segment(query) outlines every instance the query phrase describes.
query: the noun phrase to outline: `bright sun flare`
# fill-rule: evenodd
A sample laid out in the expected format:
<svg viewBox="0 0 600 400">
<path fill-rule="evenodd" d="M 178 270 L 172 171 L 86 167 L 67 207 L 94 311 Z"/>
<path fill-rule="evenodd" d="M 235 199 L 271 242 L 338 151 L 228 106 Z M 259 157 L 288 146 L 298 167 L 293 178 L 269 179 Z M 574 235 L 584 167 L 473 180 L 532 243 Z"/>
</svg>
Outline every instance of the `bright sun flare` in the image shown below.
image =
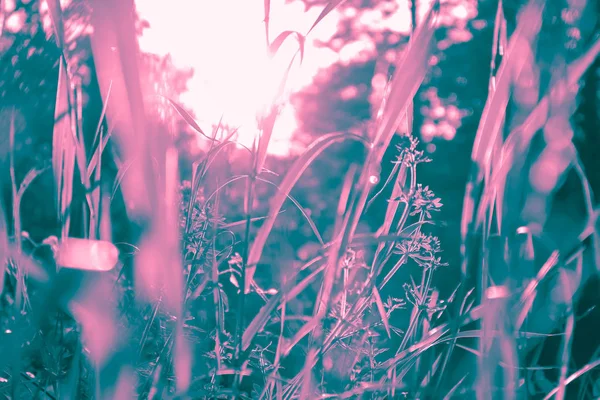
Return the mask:
<svg viewBox="0 0 600 400">
<path fill-rule="evenodd" d="M 180 101 L 194 111 L 201 127 L 207 131 L 222 118 L 229 127 L 239 127 L 238 141 L 247 146 L 251 145 L 257 132 L 256 115 L 272 101 L 286 69 L 299 45 L 292 36 L 288 38 L 274 59 L 269 59 L 267 54 L 264 23 L 264 2 L 260 0 L 172 0 L 168 3 L 152 0 L 136 0 L 137 9 L 141 17 L 149 22 L 150 26 L 139 40 L 143 51 L 160 55 L 171 54 L 174 65 L 181 68 L 193 67 L 194 75 L 188 83 L 188 91 L 180 96 Z M 319 23 L 307 39 L 302 67 L 297 60 L 286 83 L 288 92 L 295 92 L 311 84 L 313 78 L 320 69 L 328 67 L 342 59 L 351 59 L 366 49 L 370 53 L 375 51 L 375 44 L 367 43 L 352 47 L 352 43 L 337 53 L 330 49 L 317 46 L 316 41 L 328 41 L 336 33 L 341 14 L 335 10 Z M 290 30 L 305 34 L 322 11 L 323 7 L 313 7 L 306 13 L 303 2 L 297 0 L 287 4 L 284 0 L 272 0 L 271 4 L 270 23 L 270 38 L 271 42 L 281 31 Z M 288 156 L 298 150 L 293 148 L 291 139 L 298 126 L 294 109 L 286 102 L 275 124 L 268 152 L 274 155 Z M 397 32 L 408 32 L 410 21 L 405 13 L 397 13 L 401 18 L 389 21 Z M 381 28 L 383 10 L 375 10 L 375 14 L 367 20 L 360 20 L 356 24 Z M 397 0 L 401 7 L 407 6 L 406 0 Z"/>
<path fill-rule="evenodd" d="M 297 43 L 290 39 L 273 60 L 267 54 L 262 1 L 221 0 L 217 2 L 209 2 L 194 0 L 177 0 L 170 2 L 167 9 L 163 3 L 152 0 L 137 0 L 136 5 L 141 16 L 151 23 L 139 42 L 143 51 L 164 55 L 170 53 L 177 67 L 193 67 L 194 75 L 188 85 L 188 91 L 181 96 L 181 101 L 194 110 L 200 125 L 208 131 L 222 118 L 227 125 L 239 128 L 238 141 L 249 147 L 257 133 L 256 115 L 273 101 L 284 71 L 297 47 Z M 297 126 L 293 110 L 286 106 L 278 119 L 270 148 L 270 153 L 285 156 L 289 154 L 291 137 Z M 309 20 L 302 10 L 301 4 L 280 6 L 273 4 L 271 32 L 277 34 L 284 29 L 278 29 L 277 19 L 285 19 L 286 29 L 297 29 L 301 32 L 306 30 L 306 24 Z M 307 83 L 296 71 L 288 83 L 289 89 L 298 88 Z"/>
</svg>

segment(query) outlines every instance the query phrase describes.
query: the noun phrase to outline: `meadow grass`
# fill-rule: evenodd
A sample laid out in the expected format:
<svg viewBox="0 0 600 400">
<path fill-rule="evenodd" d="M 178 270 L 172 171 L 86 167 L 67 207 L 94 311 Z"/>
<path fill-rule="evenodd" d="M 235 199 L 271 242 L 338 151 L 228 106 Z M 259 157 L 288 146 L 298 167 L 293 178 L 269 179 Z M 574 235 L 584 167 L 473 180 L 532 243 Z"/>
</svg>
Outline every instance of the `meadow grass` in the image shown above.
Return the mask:
<svg viewBox="0 0 600 400">
<path fill-rule="evenodd" d="M 213 164 L 237 143 L 219 122 L 209 134 L 203 131 L 185 109 L 172 99 L 145 100 L 140 84 L 133 18 L 129 2 L 112 0 L 97 8 L 97 39 L 118 36 L 114 61 L 122 77 L 99 74 L 104 106 L 93 140 L 86 142 L 82 122 L 82 85 L 69 73 L 67 53 L 61 53 L 52 156 L 59 232 L 50 232 L 44 243 L 33 243 L 21 226 L 20 201 L 31 182 L 48 169 L 32 170 L 18 183 L 11 155 L 11 214 L 7 204 L 0 203 L 1 302 L 0 393 L 6 398 L 258 398 L 263 399 L 368 398 L 566 398 L 569 385 L 579 380 L 578 398 L 589 398 L 594 382 L 585 380 L 600 363 L 597 351 L 585 365 L 574 365 L 570 354 L 576 321 L 575 306 L 579 291 L 599 264 L 598 212 L 592 190 L 572 142 L 547 143 L 547 149 L 562 148 L 570 156 L 561 173 L 573 168 L 580 181 L 588 220 L 572 247 L 539 250 L 545 232 L 519 218 L 513 193 L 529 197 L 551 196 L 558 183 L 540 194 L 539 185 L 519 178 L 524 167 L 534 169 L 544 151 L 531 155 L 535 136 L 562 121 L 569 126 L 570 92 L 599 54 L 598 37 L 583 54 L 554 77 L 544 94 L 515 127 L 506 112 L 520 72 L 535 67 L 535 59 L 523 57 L 542 30 L 543 2 L 530 1 L 509 38 L 501 5 L 495 21 L 493 59 L 489 95 L 476 136 L 472 157 L 473 166 L 464 201 L 462 232 L 463 279 L 447 299 L 435 287 L 435 271 L 448 267 L 441 258 L 442 243 L 429 232 L 443 201 L 418 179 L 419 165 L 428 161 L 413 133 L 413 99 L 427 72 L 439 16 L 439 4 L 435 1 L 398 57 L 378 114 L 363 132 L 334 132 L 318 138 L 292 163 L 278 183 L 265 167 L 268 146 L 278 112 L 277 101 L 261 115 L 254 146 L 240 150 L 251 155 L 246 172 L 209 186 Z M 355 159 L 343 178 L 331 233 L 327 237 L 292 193 L 305 171 L 328 148 L 348 141 L 363 145 L 363 159 Z M 273 265 L 261 263 L 285 204 L 293 204 L 321 246 L 298 265 L 283 259 Z M 181 182 L 178 155 L 168 124 L 157 117 L 160 107 L 173 107 L 179 116 L 210 143 L 207 153 L 193 163 L 191 181 Z M 542 393 L 533 393 L 528 383 L 541 380 L 538 349 L 553 336 L 561 337 L 556 380 Z M 122 197 L 134 235 L 131 243 L 112 243 L 111 205 Z M 288 31 L 269 41 L 269 0 L 265 0 L 266 44 L 274 53 L 288 37 L 297 37 L 301 59 L 305 38 L 341 1 L 330 1 L 306 35 Z M 384 218 L 376 232 L 364 233 L 358 229 L 367 209 L 386 194 Z M 227 215 L 228 187 L 244 182 L 242 220 Z M 107 147 L 114 142 L 121 150 L 120 169 L 115 178 L 101 174 Z M 275 188 L 266 213 L 259 213 L 255 206 L 261 184 Z M 51 1 L 52 19 L 59 46 L 64 43 L 60 3 Z M 397 151 L 389 176 L 381 177 L 383 156 L 388 151 Z M 73 192 L 78 185 L 85 189 L 85 200 L 76 204 Z M 116 108 L 126 116 L 124 124 L 113 129 Z M 396 133 L 404 138 L 395 150 L 388 147 Z M 71 219 L 74 206 L 83 208 L 82 220 Z M 34 253 L 47 249 L 52 256 L 41 261 Z M 125 92 L 128 104 L 114 104 Z M 9 135 L 14 148 L 14 115 Z M 417 274 L 402 272 L 415 265 Z M 403 287 L 399 296 L 389 286 Z M 583 260 L 592 253 L 591 265 Z"/>
</svg>

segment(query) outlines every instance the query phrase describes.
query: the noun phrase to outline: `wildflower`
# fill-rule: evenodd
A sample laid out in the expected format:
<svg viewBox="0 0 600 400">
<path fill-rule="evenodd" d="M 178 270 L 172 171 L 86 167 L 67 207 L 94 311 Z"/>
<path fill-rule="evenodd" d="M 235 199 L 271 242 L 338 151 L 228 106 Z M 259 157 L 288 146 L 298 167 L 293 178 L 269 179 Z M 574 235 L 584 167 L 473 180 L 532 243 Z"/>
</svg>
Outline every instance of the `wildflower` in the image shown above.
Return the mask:
<svg viewBox="0 0 600 400">
<path fill-rule="evenodd" d="M 439 211 L 443 204 L 441 202 L 441 198 L 435 197 L 434 191 L 430 190 L 428 186 L 423 187 L 421 184 L 418 184 L 415 193 L 413 197 L 413 209 L 410 215 L 413 216 L 423 213 L 428 219 L 432 219 L 431 212 L 434 211 Z"/>
</svg>

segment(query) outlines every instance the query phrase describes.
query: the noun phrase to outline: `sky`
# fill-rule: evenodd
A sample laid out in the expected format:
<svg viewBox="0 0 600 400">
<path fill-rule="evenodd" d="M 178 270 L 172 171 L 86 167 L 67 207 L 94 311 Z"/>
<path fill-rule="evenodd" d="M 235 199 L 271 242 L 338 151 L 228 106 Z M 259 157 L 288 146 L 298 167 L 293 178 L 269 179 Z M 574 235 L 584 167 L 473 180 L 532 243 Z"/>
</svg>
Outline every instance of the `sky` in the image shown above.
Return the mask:
<svg viewBox="0 0 600 400">
<path fill-rule="evenodd" d="M 135 0 L 138 14 L 150 24 L 139 41 L 142 51 L 162 55 L 170 54 L 175 67 L 194 70 L 194 74 L 188 84 L 188 91 L 182 94 L 179 100 L 194 112 L 200 126 L 207 132 L 222 118 L 228 126 L 239 128 L 238 141 L 250 147 L 257 132 L 256 117 L 272 101 L 285 70 L 298 48 L 298 42 L 290 35 L 274 59 L 268 58 L 265 36 L 263 0 L 172 0 L 167 3 L 156 0 Z M 346 42 L 338 52 L 316 45 L 330 40 L 335 34 L 342 18 L 352 18 L 354 32 L 391 30 L 403 35 L 410 34 L 411 26 L 408 0 L 396 0 L 397 11 L 383 17 L 394 5 L 393 1 L 382 1 L 373 9 L 358 12 L 354 9 L 335 10 L 322 20 L 306 39 L 304 58 L 301 66 L 297 60 L 287 81 L 288 95 L 310 85 L 317 72 L 336 63 L 348 64 L 359 59 L 369 59 L 377 56 L 374 42 L 368 37 L 358 35 L 358 39 Z M 306 11 L 302 0 L 271 0 L 270 23 L 270 41 L 287 29 L 306 34 L 322 10 L 323 5 Z M 467 21 L 477 16 L 476 2 L 469 0 L 444 0 L 446 12 L 440 16 L 440 24 L 450 27 L 448 40 L 441 41 L 438 47 L 470 40 L 469 31 L 465 29 Z M 270 154 L 287 157 L 301 150 L 293 145 L 291 139 L 299 125 L 292 105 L 285 103 L 276 123 L 269 147 Z M 426 120 L 421 130 L 427 143 L 435 136 L 450 140 L 454 137 L 459 119 L 439 123 L 434 118 Z M 419 0 L 417 11 L 418 21 L 423 17 L 433 0 Z M 434 95 L 431 106 L 439 110 L 444 103 Z M 382 86 L 375 76 L 371 87 Z"/>
<path fill-rule="evenodd" d="M 171 0 L 168 4 L 155 0 L 136 0 L 137 10 L 141 17 L 149 22 L 150 26 L 139 40 L 142 51 L 163 55 L 170 54 L 176 67 L 193 68 L 194 74 L 188 85 L 188 92 L 181 96 L 180 101 L 193 110 L 201 127 L 209 129 L 224 114 L 224 119 L 229 125 L 241 127 L 238 140 L 249 146 L 256 132 L 256 113 L 272 100 L 285 68 L 289 63 L 298 46 L 297 42 L 290 36 L 274 59 L 267 57 L 264 22 L 264 6 L 262 0 Z M 335 34 L 341 15 L 338 11 L 334 11 L 321 21 L 306 40 L 303 64 L 294 66 L 288 82 L 290 92 L 296 91 L 310 84 L 319 69 L 327 67 L 340 60 L 348 62 L 360 52 L 374 52 L 374 44 L 359 41 L 349 43 L 337 53 L 329 49 L 316 47 L 315 41 L 327 41 Z M 322 7 L 314 7 L 306 13 L 302 2 L 295 1 L 285 5 L 285 0 L 271 0 L 270 29 L 271 41 L 283 30 L 294 30 L 305 34 L 321 12 Z M 271 154 L 286 156 L 291 153 L 290 138 L 298 126 L 293 108 L 288 103 L 277 120 L 269 150 Z M 382 19 L 383 8 L 361 16 L 356 23 L 382 28 L 393 27 L 399 32 L 408 32 L 410 28 L 408 13 L 396 13 L 392 18 Z M 406 0 L 400 0 L 401 6 L 408 7 Z"/>
</svg>

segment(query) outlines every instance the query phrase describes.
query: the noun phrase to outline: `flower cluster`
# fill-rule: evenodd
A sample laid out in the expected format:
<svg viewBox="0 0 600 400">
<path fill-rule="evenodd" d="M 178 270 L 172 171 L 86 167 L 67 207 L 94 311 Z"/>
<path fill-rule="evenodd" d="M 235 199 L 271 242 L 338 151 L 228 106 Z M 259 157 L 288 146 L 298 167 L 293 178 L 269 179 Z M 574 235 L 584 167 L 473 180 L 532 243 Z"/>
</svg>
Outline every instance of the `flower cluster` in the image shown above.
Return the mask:
<svg viewBox="0 0 600 400">
<path fill-rule="evenodd" d="M 424 268 L 431 268 L 436 269 L 441 266 L 445 266 L 448 264 L 442 262 L 440 257 L 435 256 L 442 251 L 441 248 L 439 239 L 435 236 L 423 233 L 418 231 L 410 238 L 402 241 L 395 246 L 395 253 L 398 254 L 407 256 L 417 263 L 420 266 Z"/>
<path fill-rule="evenodd" d="M 427 219 L 432 219 L 431 212 L 434 211 L 439 211 L 443 204 L 441 202 L 441 198 L 435 196 L 434 192 L 430 190 L 428 186 L 423 187 L 421 184 L 418 184 L 413 196 L 412 207 L 410 215 L 413 216 L 420 214 L 424 214 Z"/>
<path fill-rule="evenodd" d="M 413 136 L 405 136 L 400 144 L 395 147 L 399 150 L 399 154 L 394 162 L 396 164 L 402 164 L 408 167 L 414 167 L 421 163 L 426 163 L 431 161 L 431 159 L 424 155 L 424 151 L 417 150 L 417 146 L 419 142 L 418 139 Z"/>
</svg>

